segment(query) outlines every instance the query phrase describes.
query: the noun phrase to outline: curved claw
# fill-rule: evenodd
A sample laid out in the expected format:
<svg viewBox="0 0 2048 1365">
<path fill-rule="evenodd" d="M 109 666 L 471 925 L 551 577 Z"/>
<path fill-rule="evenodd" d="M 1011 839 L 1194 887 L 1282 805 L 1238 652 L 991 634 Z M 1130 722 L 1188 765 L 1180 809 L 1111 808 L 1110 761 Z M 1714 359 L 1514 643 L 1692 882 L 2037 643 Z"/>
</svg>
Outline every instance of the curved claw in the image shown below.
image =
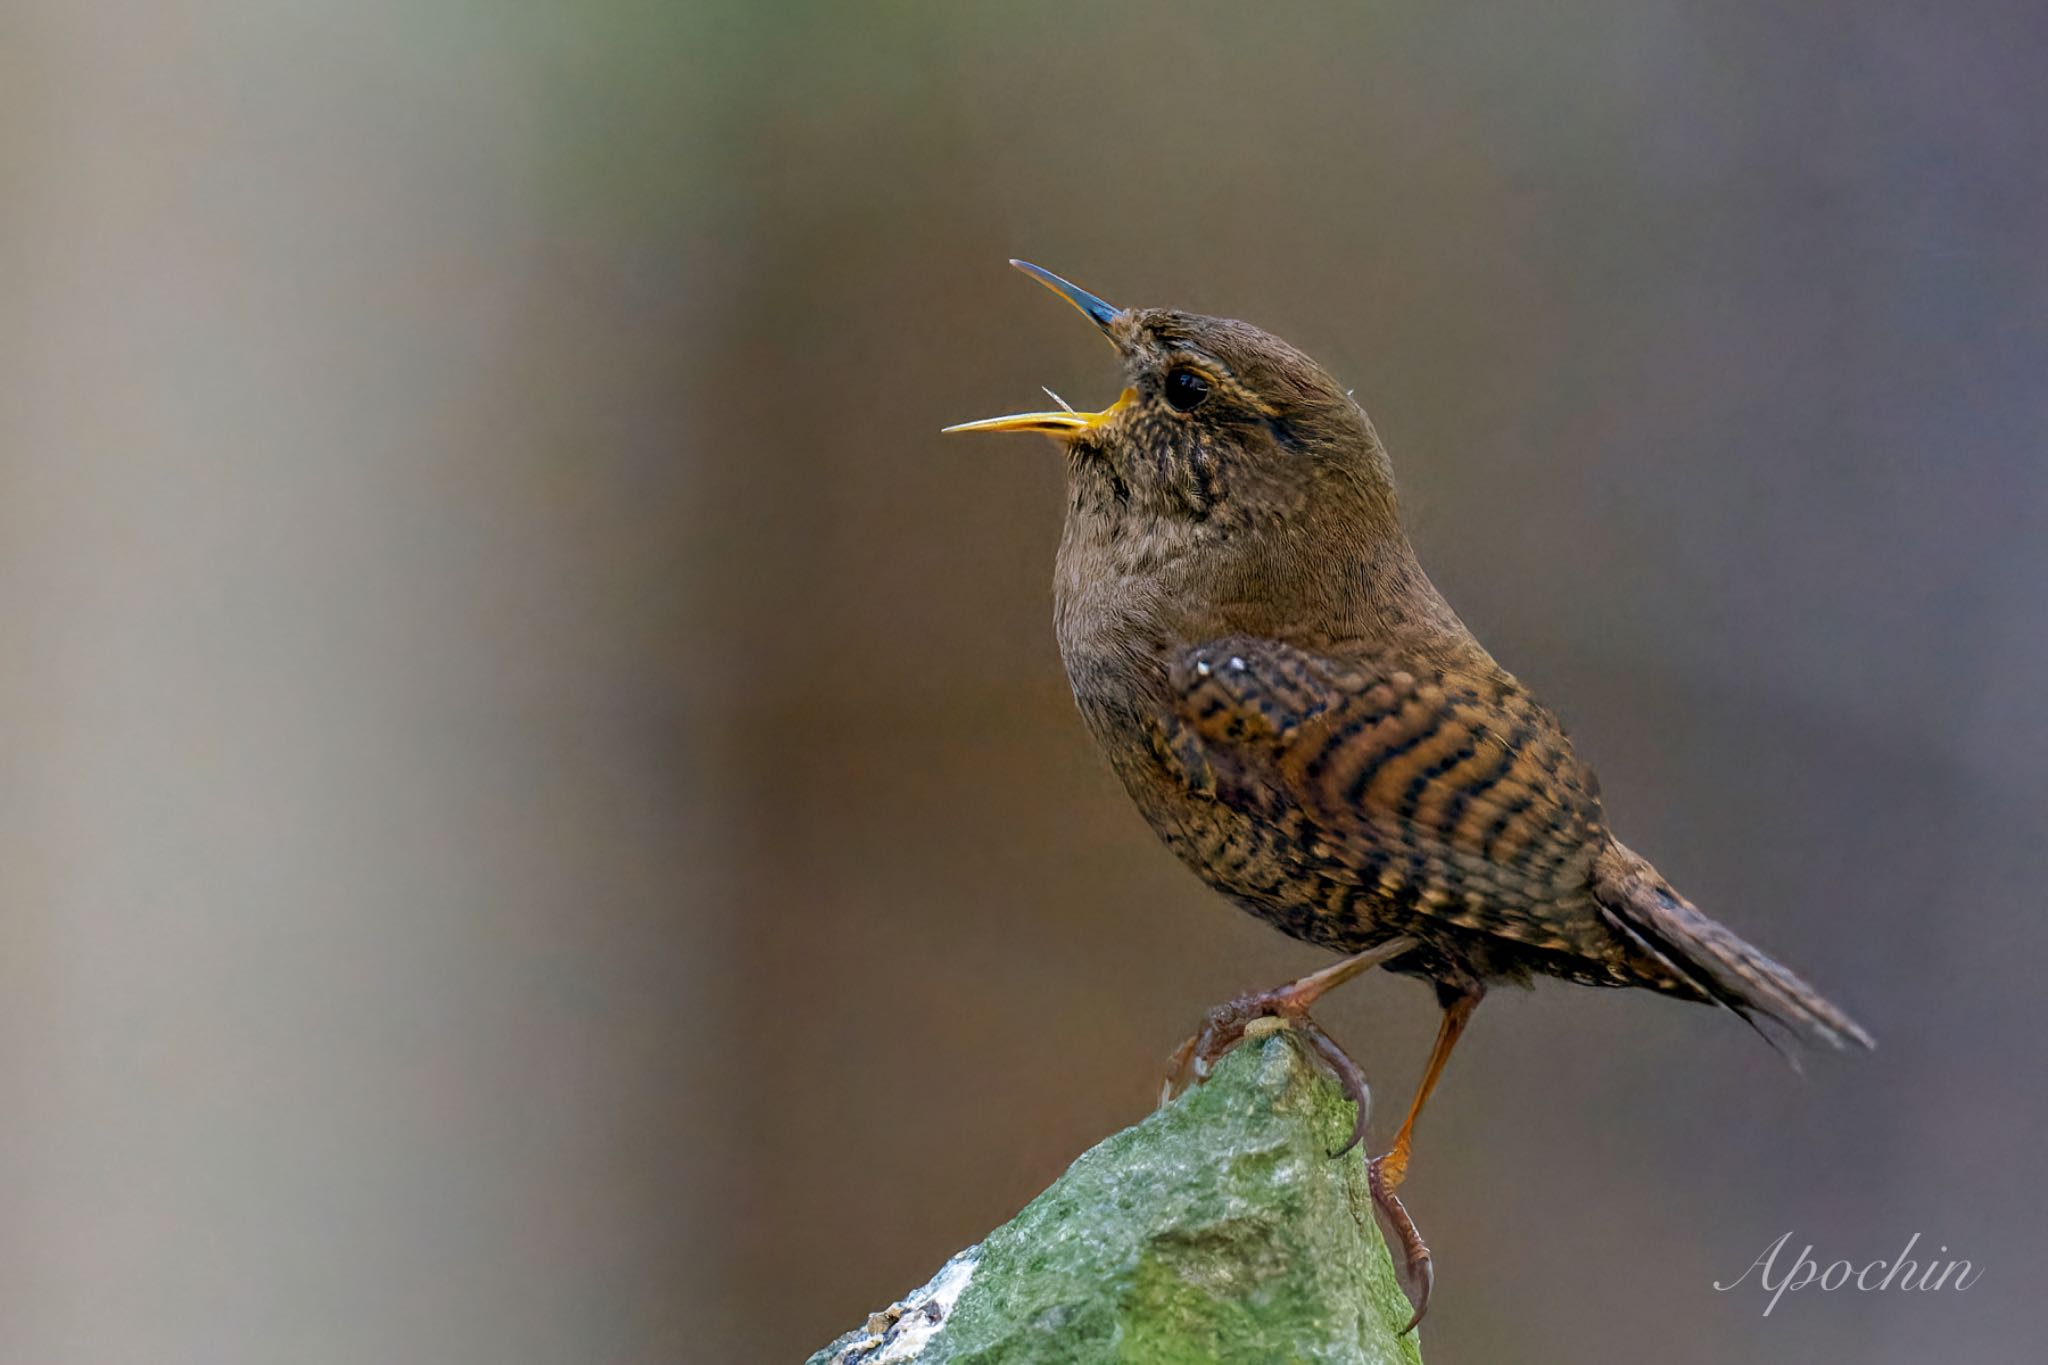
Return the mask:
<svg viewBox="0 0 2048 1365">
<path fill-rule="evenodd" d="M 1191 1035 L 1169 1055 L 1167 1073 L 1162 1083 L 1159 1106 L 1163 1109 L 1186 1084 L 1199 1035 Z"/>
<path fill-rule="evenodd" d="M 1409 1291 L 1414 1313 L 1400 1335 L 1413 1330 L 1427 1313 L 1434 1287 L 1433 1257 L 1402 1202 L 1388 1185 L 1382 1171 L 1383 1158 L 1377 1158 L 1368 1163 L 1369 1187 L 1376 1206 L 1385 1214 L 1402 1246 L 1408 1280 L 1413 1284 Z"/>
<path fill-rule="evenodd" d="M 1427 1312 L 1434 1286 L 1433 1262 L 1430 1256 L 1425 1252 L 1419 1264 L 1411 1262 L 1409 1267 L 1411 1278 L 1418 1280 L 1412 1316 L 1397 1335 L 1405 1335 L 1416 1328 Z"/>
<path fill-rule="evenodd" d="M 1361 1068 L 1313 1019 L 1304 1014 L 1294 1020 L 1294 1025 L 1315 1054 L 1336 1076 L 1347 1096 L 1355 1106 L 1355 1122 L 1348 1140 L 1329 1154 L 1333 1159 L 1341 1157 L 1365 1140 L 1371 1112 L 1371 1097 L 1369 1084 Z"/>
<path fill-rule="evenodd" d="M 1258 1015 L 1265 1002 L 1263 997 L 1247 996 L 1233 1000 L 1208 1012 L 1199 1031 L 1181 1043 L 1168 1058 L 1168 1076 L 1162 1090 L 1162 1106 L 1191 1083 L 1205 1083 L 1214 1064 L 1243 1038 L 1247 1023 Z"/>
</svg>

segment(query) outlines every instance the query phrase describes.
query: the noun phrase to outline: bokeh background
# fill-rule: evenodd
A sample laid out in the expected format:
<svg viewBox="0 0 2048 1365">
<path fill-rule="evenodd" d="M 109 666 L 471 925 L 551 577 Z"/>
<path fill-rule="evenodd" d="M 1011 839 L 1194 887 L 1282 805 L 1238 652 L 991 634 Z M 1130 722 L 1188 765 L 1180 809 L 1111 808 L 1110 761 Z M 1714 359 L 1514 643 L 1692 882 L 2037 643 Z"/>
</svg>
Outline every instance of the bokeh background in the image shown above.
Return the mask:
<svg viewBox="0 0 2048 1365">
<path fill-rule="evenodd" d="M 1099 342 L 1003 259 L 1034 258 L 1115 300 L 1243 315 L 1299 342 L 1357 388 L 1393 449 L 1421 556 L 1481 638 L 1560 710 L 1603 777 L 1617 827 L 1706 907 L 1810 975 L 1881 1037 L 1874 1057 L 1812 1058 L 1802 1080 L 1728 1018 L 1647 998 L 1553 988 L 1491 997 L 1431 1111 L 1410 1190 L 1443 1275 L 1424 1345 L 1432 1362 L 2018 1361 L 2044 1345 L 2048 764 L 2048 8 L 2019 2 L 1166 4 L 76 3 L 18 0 L 0 18 L 0 1312 L 0 1359 L 23 1362 L 792 1361 L 911 1287 L 1151 1102 L 1162 1057 L 1211 1003 L 1321 961 L 1211 897 L 1142 828 L 1071 714 L 1048 621 L 1062 472 L 1043 441 L 940 439 L 941 424 L 1034 404 L 1041 382 L 1086 405 L 1116 391 Z M 1913 1233 L 1984 1268 L 1967 1294 L 1761 1296 L 1713 1292 L 1785 1230 L 1826 1258 L 1888 1258 Z M 1392 1098 L 1413 1084 L 1435 1020 L 1427 992 L 1387 977 L 1346 990 L 1324 1014 Z"/>
</svg>

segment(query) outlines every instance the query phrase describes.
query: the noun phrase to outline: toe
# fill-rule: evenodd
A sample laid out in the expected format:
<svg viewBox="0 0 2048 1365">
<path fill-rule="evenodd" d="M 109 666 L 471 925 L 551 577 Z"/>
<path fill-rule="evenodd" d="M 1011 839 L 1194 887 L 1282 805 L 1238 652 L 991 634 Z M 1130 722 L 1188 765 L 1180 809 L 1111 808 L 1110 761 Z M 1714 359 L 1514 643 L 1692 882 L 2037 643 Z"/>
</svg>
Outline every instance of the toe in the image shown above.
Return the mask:
<svg viewBox="0 0 2048 1365">
<path fill-rule="evenodd" d="M 1313 1052 L 1335 1075 L 1354 1108 L 1354 1124 L 1348 1140 L 1330 1154 L 1333 1158 L 1341 1157 L 1363 1142 L 1370 1119 L 1371 1107 L 1370 1087 L 1362 1070 L 1337 1043 L 1310 1018 L 1304 1014 L 1296 1022 L 1296 1027 Z"/>
<path fill-rule="evenodd" d="M 1368 1163 L 1369 1188 L 1376 1207 L 1385 1215 L 1403 1250 L 1406 1286 L 1414 1311 L 1402 1334 L 1414 1329 L 1427 1312 L 1434 1287 L 1433 1257 L 1402 1202 L 1387 1185 L 1383 1177 L 1384 1157 Z"/>
<path fill-rule="evenodd" d="M 1416 1328 L 1427 1313 L 1433 1292 L 1434 1282 L 1433 1260 L 1426 1249 L 1418 1260 L 1412 1258 L 1408 1264 L 1411 1300 L 1414 1308 L 1410 1319 L 1397 1335 L 1404 1335 Z"/>
</svg>

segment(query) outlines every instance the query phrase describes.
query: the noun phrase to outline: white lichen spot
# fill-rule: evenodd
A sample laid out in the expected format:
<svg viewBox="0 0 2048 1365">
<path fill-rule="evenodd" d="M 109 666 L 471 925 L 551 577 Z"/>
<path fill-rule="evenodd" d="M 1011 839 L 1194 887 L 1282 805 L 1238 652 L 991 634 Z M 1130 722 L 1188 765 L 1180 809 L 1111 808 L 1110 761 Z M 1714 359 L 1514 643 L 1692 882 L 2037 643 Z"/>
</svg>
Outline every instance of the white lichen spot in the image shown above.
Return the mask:
<svg viewBox="0 0 2048 1365">
<path fill-rule="evenodd" d="M 899 1323 L 897 1335 L 874 1360 L 873 1365 L 887 1365 L 915 1360 L 926 1344 L 941 1328 L 957 1300 L 972 1278 L 978 1262 L 974 1256 L 962 1256 L 948 1263 L 928 1286 Z"/>
<path fill-rule="evenodd" d="M 904 1365 L 916 1361 L 950 1316 L 956 1302 L 972 1278 L 978 1262 L 978 1245 L 953 1258 L 923 1287 L 883 1311 L 870 1316 L 866 1326 L 867 1337 L 843 1348 L 834 1360 L 840 1365 Z"/>
</svg>

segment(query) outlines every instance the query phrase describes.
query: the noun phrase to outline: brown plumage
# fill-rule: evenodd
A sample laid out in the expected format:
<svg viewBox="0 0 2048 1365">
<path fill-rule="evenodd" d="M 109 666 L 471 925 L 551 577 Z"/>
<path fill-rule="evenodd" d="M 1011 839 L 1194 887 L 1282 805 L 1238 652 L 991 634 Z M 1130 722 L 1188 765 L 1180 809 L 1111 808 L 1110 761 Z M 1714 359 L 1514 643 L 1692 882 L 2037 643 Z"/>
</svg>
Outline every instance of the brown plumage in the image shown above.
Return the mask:
<svg viewBox="0 0 2048 1365">
<path fill-rule="evenodd" d="M 1305 1013 L 1322 991 L 1371 964 L 1434 981 L 1447 1016 L 1422 1086 L 1391 1152 L 1374 1162 L 1374 1187 L 1407 1246 L 1423 1309 L 1430 1259 L 1392 1192 L 1405 1171 L 1414 1119 L 1487 983 L 1546 975 L 1595 986 L 1636 986 L 1769 1021 L 1813 1042 L 1871 1044 L 1868 1034 L 1801 980 L 1693 907 L 1607 829 L 1596 778 L 1575 756 L 1562 727 L 1471 635 L 1421 570 L 1399 521 L 1390 462 L 1365 413 L 1329 375 L 1294 347 L 1245 323 L 1166 310 L 1119 310 L 1037 268 L 1017 263 L 1087 314 L 1118 349 L 1129 388 L 1105 413 L 1034 412 L 954 429 L 1045 431 L 1066 446 L 1069 503 L 1055 577 L 1058 642 L 1082 717 L 1158 836 L 1214 888 L 1291 935 L 1352 956 L 1349 964 L 1221 1008 L 1180 1056 L 1199 1075 L 1260 1013 L 1287 1016 L 1348 1081 L 1365 1117 L 1363 1079 Z"/>
</svg>

